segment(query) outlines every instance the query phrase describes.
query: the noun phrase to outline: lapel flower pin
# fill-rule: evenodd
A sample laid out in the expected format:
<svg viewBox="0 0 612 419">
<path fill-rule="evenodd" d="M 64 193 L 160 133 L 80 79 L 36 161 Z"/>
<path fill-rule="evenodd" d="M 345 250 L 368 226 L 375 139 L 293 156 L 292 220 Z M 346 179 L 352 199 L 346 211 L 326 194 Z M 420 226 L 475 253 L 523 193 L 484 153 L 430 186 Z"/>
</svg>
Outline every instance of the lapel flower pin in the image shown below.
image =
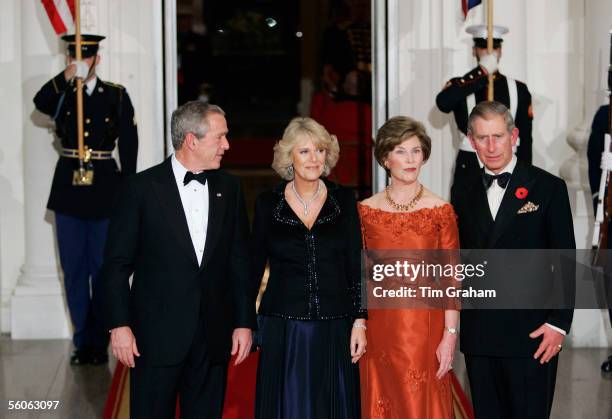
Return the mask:
<svg viewBox="0 0 612 419">
<path fill-rule="evenodd" d="M 521 199 L 525 199 L 528 195 L 528 189 L 527 189 L 524 187 L 518 187 L 515 192 L 515 194 L 516 198 Z"/>
</svg>

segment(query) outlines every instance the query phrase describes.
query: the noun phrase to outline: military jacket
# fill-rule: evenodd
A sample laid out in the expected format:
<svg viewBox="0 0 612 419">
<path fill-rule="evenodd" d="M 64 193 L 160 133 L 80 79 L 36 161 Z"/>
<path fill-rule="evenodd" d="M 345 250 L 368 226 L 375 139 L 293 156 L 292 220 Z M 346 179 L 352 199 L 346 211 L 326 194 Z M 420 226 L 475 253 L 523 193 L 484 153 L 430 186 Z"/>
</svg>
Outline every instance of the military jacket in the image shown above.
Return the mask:
<svg viewBox="0 0 612 419">
<path fill-rule="evenodd" d="M 72 186 L 73 171 L 79 168 L 79 159 L 60 156 L 56 166 L 47 208 L 60 213 L 86 219 L 109 218 L 120 180 L 124 177 L 135 173 L 138 144 L 138 136 L 133 107 L 129 95 L 123 86 L 96 79 L 96 84 L 90 95 L 85 90 L 83 96 L 84 132 L 84 145 L 95 151 L 111 151 L 118 146 L 121 171 L 114 159 L 104 160 L 91 159 L 90 164 L 94 172 L 93 184 L 89 186 Z M 66 81 L 62 72 L 42 86 L 34 98 L 35 108 L 54 119 L 56 132 L 64 149 L 77 149 L 76 85 Z"/>
<path fill-rule="evenodd" d="M 436 97 L 436 104 L 443 113 L 453 113 L 458 129 L 467 136 L 467 123 L 469 114 L 468 105 L 468 97 L 473 94 L 475 98 L 475 104 L 487 100 L 487 93 L 488 77 L 480 67 L 476 67 L 462 77 L 453 78 L 447 82 L 444 88 Z M 526 84 L 516 80 L 516 114 L 513 114 L 516 126 L 519 130 L 520 144 L 516 153 L 518 159 L 531 164 L 532 158 L 532 124 L 533 116 L 531 96 Z M 511 103 L 508 79 L 503 74 L 494 73 L 494 99 L 512 109 Z"/>
</svg>

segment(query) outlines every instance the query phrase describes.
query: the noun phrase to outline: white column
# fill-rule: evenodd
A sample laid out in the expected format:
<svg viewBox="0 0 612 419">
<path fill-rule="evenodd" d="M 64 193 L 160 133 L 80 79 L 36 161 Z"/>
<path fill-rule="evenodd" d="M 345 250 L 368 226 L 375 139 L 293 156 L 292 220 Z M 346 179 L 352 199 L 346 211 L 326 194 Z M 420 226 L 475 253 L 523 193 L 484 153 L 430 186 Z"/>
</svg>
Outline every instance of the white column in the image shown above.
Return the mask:
<svg viewBox="0 0 612 419">
<path fill-rule="evenodd" d="M 11 296 L 24 261 L 25 246 L 24 241 L 24 204 L 22 175 L 23 171 L 22 146 L 22 94 L 21 89 L 20 16 L 21 6 L 18 0 L 0 1 L 0 80 L 4 81 L 0 86 L 0 125 L 3 129 L 2 134 L 5 140 L 0 143 L 0 219 L 0 308 L 1 332 L 10 332 L 10 306 Z"/>
<path fill-rule="evenodd" d="M 61 57 L 58 53 L 59 43 L 54 35 L 42 8 L 38 2 L 21 2 L 22 101 L 23 123 L 23 172 L 25 211 L 25 233 L 26 253 L 25 264 L 11 300 L 11 327 L 12 337 L 16 339 L 43 338 L 61 338 L 70 336 L 68 319 L 58 267 L 54 234 L 54 218 L 45 209 L 57 155 L 49 128 L 48 119 L 34 109 L 32 98 L 37 91 L 50 77 L 61 69 Z"/>
</svg>

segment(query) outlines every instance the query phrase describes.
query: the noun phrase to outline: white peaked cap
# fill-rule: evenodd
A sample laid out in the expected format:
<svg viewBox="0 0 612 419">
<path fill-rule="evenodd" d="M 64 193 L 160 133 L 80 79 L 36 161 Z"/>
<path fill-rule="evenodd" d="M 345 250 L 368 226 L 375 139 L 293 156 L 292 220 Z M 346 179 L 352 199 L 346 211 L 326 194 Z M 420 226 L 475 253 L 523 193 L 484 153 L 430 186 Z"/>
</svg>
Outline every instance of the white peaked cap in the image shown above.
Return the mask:
<svg viewBox="0 0 612 419">
<path fill-rule="evenodd" d="M 487 39 L 488 35 L 487 25 L 482 24 L 480 25 L 473 25 L 466 28 L 466 32 L 474 38 L 482 38 Z M 503 35 L 509 32 L 508 28 L 503 26 L 493 25 L 493 38 L 501 39 Z"/>
</svg>

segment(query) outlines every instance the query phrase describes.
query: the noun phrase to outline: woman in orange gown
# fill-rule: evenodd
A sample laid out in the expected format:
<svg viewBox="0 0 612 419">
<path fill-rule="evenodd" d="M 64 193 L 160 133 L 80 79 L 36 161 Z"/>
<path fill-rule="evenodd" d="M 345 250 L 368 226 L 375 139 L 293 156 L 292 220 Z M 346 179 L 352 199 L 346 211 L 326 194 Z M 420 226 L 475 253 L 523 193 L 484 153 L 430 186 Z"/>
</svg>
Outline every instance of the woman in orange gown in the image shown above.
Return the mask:
<svg viewBox="0 0 612 419">
<path fill-rule="evenodd" d="M 362 418 L 409 419 L 453 419 L 451 384 L 449 376 L 457 339 L 458 310 L 450 309 L 370 309 L 367 333 L 368 349 L 360 363 L 362 410 Z M 459 247 L 456 217 L 452 206 L 422 186 L 418 179 L 420 170 L 430 154 L 431 142 L 422 124 L 407 117 L 395 117 L 386 122 L 378 131 L 374 152 L 378 163 L 382 165 L 390 176 L 390 183 L 387 189 L 361 202 L 359 208 L 365 249 L 455 249 Z"/>
</svg>

